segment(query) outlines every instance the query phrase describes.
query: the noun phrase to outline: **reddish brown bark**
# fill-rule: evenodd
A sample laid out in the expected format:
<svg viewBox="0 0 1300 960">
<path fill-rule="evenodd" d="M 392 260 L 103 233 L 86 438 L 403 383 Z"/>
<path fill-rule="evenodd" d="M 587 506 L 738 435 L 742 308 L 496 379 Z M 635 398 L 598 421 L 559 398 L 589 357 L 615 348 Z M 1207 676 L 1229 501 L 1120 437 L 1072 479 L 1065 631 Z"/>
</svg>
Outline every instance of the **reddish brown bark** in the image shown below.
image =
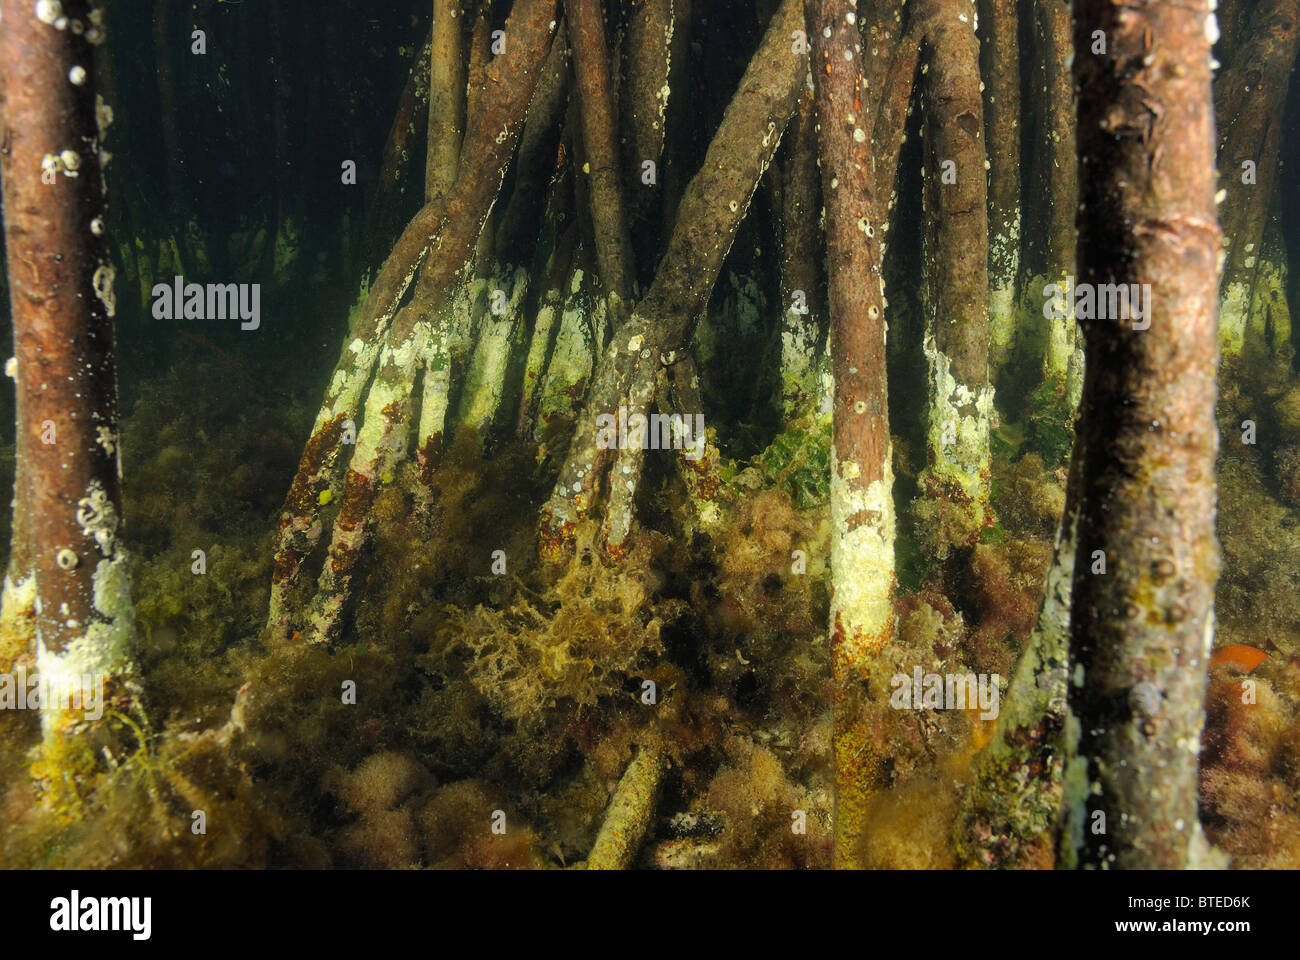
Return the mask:
<svg viewBox="0 0 1300 960">
<path fill-rule="evenodd" d="M 493 58 L 492 47 L 492 0 L 477 0 L 468 51 L 466 109 L 467 121 L 482 111 L 487 95 L 487 68 Z M 463 159 L 471 159 L 464 152 Z M 510 37 L 507 33 L 506 40 L 508 45 Z"/>
<path fill-rule="evenodd" d="M 464 14 L 461 0 L 433 0 L 434 19 L 429 50 L 429 98 L 425 185 L 425 201 L 443 197 L 449 192 L 456 177 L 465 121 L 466 97 L 466 68 L 462 30 Z"/>
<path fill-rule="evenodd" d="M 927 70 L 925 112 L 926 269 L 936 348 L 950 359 L 955 380 L 976 392 L 988 384 L 987 188 L 977 41 L 969 13 L 974 7 L 960 0 L 925 0 L 917 15 L 923 17 Z"/>
<path fill-rule="evenodd" d="M 46 650 L 57 654 L 102 618 L 92 590 L 99 560 L 113 557 L 121 534 L 121 503 L 117 449 L 118 426 L 111 267 L 104 233 L 105 203 L 91 46 L 83 32 L 61 31 L 35 17 L 29 0 L 5 0 L 0 6 L 0 105 L 3 111 L 3 152 L 4 221 L 15 346 L 17 388 L 21 413 L 19 448 L 25 459 L 19 469 L 26 512 L 26 537 L 38 589 L 37 637 Z M 64 14 L 85 24 L 90 4 L 68 0 Z M 82 71 L 80 84 L 69 79 L 74 67 Z"/>
<path fill-rule="evenodd" d="M 494 253 L 498 261 L 520 262 L 538 237 L 538 225 L 548 193 L 548 186 L 564 163 L 560 150 L 563 122 L 568 97 L 569 55 L 566 25 L 561 21 L 531 101 L 519 145 L 510 200 L 494 237 Z"/>
<path fill-rule="evenodd" d="M 981 66 L 985 84 L 984 115 L 988 157 L 990 165 L 988 203 L 991 238 L 989 270 L 991 286 L 996 289 L 1014 284 L 1018 267 L 1018 245 L 1020 218 L 1020 56 L 1016 0 L 981 0 Z"/>
<path fill-rule="evenodd" d="M 1079 154 L 1082 188 L 1079 242 L 1079 282 L 1150 285 L 1151 309 L 1142 324 L 1118 317 L 1083 319 L 1087 358 L 1080 441 L 1083 463 L 1078 547 L 1072 604 L 1069 704 L 1079 741 L 1067 781 L 1069 828 L 1064 854 L 1086 867 L 1177 869 L 1195 865 L 1201 841 L 1197 819 L 1197 759 L 1218 566 L 1215 518 L 1217 307 L 1216 261 L 1220 240 L 1214 205 L 1214 134 L 1206 0 L 1118 7 L 1106 0 L 1079 0 L 1076 19 L 1074 76 L 1079 90 Z M 1107 53 L 1087 54 L 1093 30 L 1105 31 Z M 1106 574 L 1091 574 L 1096 551 L 1105 551 Z"/>
<path fill-rule="evenodd" d="M 619 168 L 620 153 L 615 140 L 616 119 L 610 61 L 605 42 L 605 30 L 600 0 L 566 0 L 573 57 L 575 87 L 581 112 L 584 162 L 579 175 L 587 177 L 597 260 L 602 281 L 607 291 L 609 307 L 617 324 L 624 320 L 631 306 L 632 282 L 635 274 L 623 200 L 622 178 Z"/>
<path fill-rule="evenodd" d="M 895 187 L 899 169 L 899 160 L 904 141 L 908 110 L 915 83 L 920 54 L 920 40 L 917 31 L 910 31 L 894 39 L 894 53 L 876 106 L 871 136 L 873 159 L 873 192 L 882 210 L 880 217 L 882 234 L 887 234 L 892 213 L 896 205 Z M 882 236 L 882 251 L 886 241 Z"/>
<path fill-rule="evenodd" d="M 879 562 L 876 556 L 853 558 L 843 545 L 858 545 L 855 532 L 865 526 L 872 535 L 860 545 L 879 551 L 884 527 L 891 560 L 893 530 L 888 511 L 869 507 L 877 498 L 891 496 L 883 279 L 878 231 L 879 215 L 873 195 L 872 144 L 864 129 L 862 60 L 856 51 L 858 32 L 850 20 L 851 0 L 807 0 L 807 23 L 812 41 L 812 72 L 816 93 L 821 178 L 825 207 L 832 370 L 834 375 L 832 486 L 833 566 L 839 561 Z M 861 723 L 857 694 L 867 670 L 866 658 L 890 638 L 892 615 L 869 623 L 856 591 L 847 585 L 853 570 L 832 569 L 837 592 L 842 582 L 846 596 L 833 597 L 830 642 L 834 680 L 834 749 L 837 770 L 835 863 L 844 867 L 856 863 L 856 845 L 865 828 L 867 797 L 876 777 L 877 756 Z M 892 583 L 876 583 L 874 587 L 887 595 Z"/>
<path fill-rule="evenodd" d="M 669 75 L 673 42 L 676 32 L 673 0 L 629 0 L 627 14 L 627 26 L 624 47 L 623 81 L 620 90 L 622 178 L 626 188 L 628 226 L 642 276 L 649 280 L 653 262 L 654 223 L 650 220 L 655 208 L 653 201 L 659 196 L 658 179 L 665 140 L 666 107 L 670 96 Z M 646 161 L 655 164 L 655 184 L 648 184 L 642 180 Z"/>
</svg>

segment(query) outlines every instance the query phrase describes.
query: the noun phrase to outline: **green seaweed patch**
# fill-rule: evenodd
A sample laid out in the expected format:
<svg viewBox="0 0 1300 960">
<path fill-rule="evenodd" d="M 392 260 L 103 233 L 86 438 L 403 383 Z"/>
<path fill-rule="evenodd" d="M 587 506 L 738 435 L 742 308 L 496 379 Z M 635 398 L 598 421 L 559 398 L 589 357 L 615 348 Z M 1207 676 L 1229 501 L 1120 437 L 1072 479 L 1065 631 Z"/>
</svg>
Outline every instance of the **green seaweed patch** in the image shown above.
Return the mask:
<svg viewBox="0 0 1300 960">
<path fill-rule="evenodd" d="M 1030 402 L 1029 431 L 1031 444 L 1042 456 L 1045 463 L 1050 467 L 1064 463 L 1069 454 L 1073 440 L 1073 410 L 1064 392 L 1056 382 L 1047 381 L 1034 391 Z"/>
<path fill-rule="evenodd" d="M 831 427 L 827 420 L 810 427 L 797 423 L 785 432 L 777 436 L 755 460 L 768 485 L 786 490 L 801 510 L 825 504 L 829 498 Z"/>
</svg>

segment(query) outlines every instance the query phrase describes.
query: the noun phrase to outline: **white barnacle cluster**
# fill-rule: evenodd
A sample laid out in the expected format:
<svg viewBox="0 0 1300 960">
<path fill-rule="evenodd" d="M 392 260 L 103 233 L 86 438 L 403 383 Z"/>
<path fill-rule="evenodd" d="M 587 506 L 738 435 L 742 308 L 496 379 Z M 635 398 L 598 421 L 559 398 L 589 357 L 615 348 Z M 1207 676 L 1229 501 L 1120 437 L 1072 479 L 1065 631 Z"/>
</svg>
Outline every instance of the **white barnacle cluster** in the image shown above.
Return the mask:
<svg viewBox="0 0 1300 960">
<path fill-rule="evenodd" d="M 1217 18 L 1214 12 L 1210 12 L 1207 16 L 1204 22 L 1204 34 L 1208 42 L 1212 45 L 1218 42 L 1220 35 L 1220 30 L 1217 22 Z"/>
<path fill-rule="evenodd" d="M 75 150 L 66 149 L 57 154 L 49 152 L 43 156 L 41 163 L 43 174 L 47 177 L 53 177 L 60 173 L 73 179 L 80 175 L 81 157 Z"/>
<path fill-rule="evenodd" d="M 84 85 L 87 77 L 87 73 L 84 67 L 78 64 L 73 66 L 69 71 L 68 79 L 75 86 L 80 86 Z"/>
<path fill-rule="evenodd" d="M 111 318 L 115 316 L 115 295 L 114 291 L 115 269 L 109 262 L 99 265 L 92 276 L 92 287 L 96 295 L 105 306 L 107 316 Z"/>
<path fill-rule="evenodd" d="M 92 479 L 87 489 L 87 495 L 79 500 L 77 506 L 76 519 L 81 528 L 83 536 L 94 539 L 105 557 L 112 557 L 115 540 L 117 523 L 116 509 L 108 496 L 102 483 L 97 479 Z"/>
<path fill-rule="evenodd" d="M 102 10 L 96 9 L 92 10 L 85 21 L 65 15 L 61 0 L 37 0 L 33 11 L 38 20 L 61 31 L 66 30 L 78 36 L 84 35 L 90 43 L 98 45 L 104 38 Z"/>
<path fill-rule="evenodd" d="M 48 25 L 56 26 L 62 17 L 64 20 L 64 26 L 66 26 L 66 20 L 63 16 L 62 6 L 60 0 L 39 0 L 35 5 L 35 14 L 38 20 Z"/>
</svg>

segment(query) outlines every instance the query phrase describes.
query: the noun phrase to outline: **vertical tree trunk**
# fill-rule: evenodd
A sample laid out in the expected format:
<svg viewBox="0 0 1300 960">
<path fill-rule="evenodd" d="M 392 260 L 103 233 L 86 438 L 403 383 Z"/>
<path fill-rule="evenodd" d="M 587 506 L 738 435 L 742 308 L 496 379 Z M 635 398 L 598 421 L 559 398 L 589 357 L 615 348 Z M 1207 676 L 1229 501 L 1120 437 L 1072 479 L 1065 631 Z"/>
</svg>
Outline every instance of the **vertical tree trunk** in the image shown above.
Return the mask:
<svg viewBox="0 0 1300 960">
<path fill-rule="evenodd" d="M 878 238 L 879 216 L 873 196 L 872 148 L 862 104 L 864 86 L 859 32 L 853 22 L 851 0 L 807 0 L 806 22 L 811 40 L 822 185 L 825 198 L 832 362 L 834 379 L 831 472 L 831 602 L 829 631 L 835 689 L 833 702 L 836 779 L 834 863 L 838 867 L 857 866 L 857 849 L 866 825 L 866 804 L 879 758 L 870 749 L 870 732 L 863 727 L 858 696 L 878 650 L 893 638 L 894 517 L 885 353 L 884 289 Z"/>
<path fill-rule="evenodd" d="M 814 98 L 804 95 L 787 136 L 784 161 L 776 172 L 780 179 L 782 329 L 781 334 L 781 367 L 784 410 L 787 422 L 808 414 L 815 408 L 819 397 L 820 372 L 818 360 L 822 323 L 825 312 L 822 290 L 824 282 L 820 228 L 821 201 L 817 169 L 817 141 Z"/>
<path fill-rule="evenodd" d="M 619 97 L 622 137 L 622 181 L 626 187 L 628 228 L 631 235 L 635 259 L 634 279 L 647 284 L 652 278 L 657 232 L 659 185 L 665 140 L 665 125 L 670 94 L 671 57 L 676 29 L 673 0 L 631 0 L 628 4 L 623 80 Z M 646 162 L 653 163 L 654 179 L 646 183 Z"/>
<path fill-rule="evenodd" d="M 619 168 L 621 155 L 616 140 L 616 116 L 613 94 L 613 84 L 600 0 L 566 0 L 566 11 L 569 17 L 576 91 L 580 108 L 585 160 L 580 176 L 588 177 L 597 261 L 609 310 L 616 326 L 624 320 L 631 308 L 632 287 L 635 271 L 623 200 L 623 177 Z"/>
<path fill-rule="evenodd" d="M 429 57 L 429 101 L 425 182 L 425 201 L 446 197 L 456 178 L 465 122 L 466 76 L 462 29 L 464 17 L 461 0 L 434 0 L 432 34 Z"/>
<path fill-rule="evenodd" d="M 1197 766 L 1208 662 L 1213 636 L 1213 595 L 1218 573 L 1215 506 L 1218 225 L 1215 217 L 1214 138 L 1207 0 L 1180 3 L 1158 0 L 1143 7 L 1117 6 L 1106 0 L 1080 0 L 1075 25 L 1075 77 L 1079 92 L 1079 153 L 1082 189 L 1079 242 L 1080 283 L 1149 285 L 1151 311 L 1140 324 L 1116 315 L 1083 320 L 1088 358 L 1079 448 L 1083 457 L 1070 647 L 1069 739 L 1078 743 L 1066 769 L 1066 863 L 1096 867 L 1177 869 L 1200 863 L 1204 847 L 1197 816 Z M 1105 31 L 1106 54 L 1091 54 L 1093 31 Z M 1092 572 L 1098 555 L 1106 559 L 1105 574 Z"/>
<path fill-rule="evenodd" d="M 906 135 L 906 123 L 915 84 L 920 54 L 920 38 L 916 31 L 910 30 L 894 40 L 895 50 L 876 109 L 872 131 L 873 161 L 873 191 L 880 207 L 881 255 L 883 259 L 897 199 L 896 187 L 899 173 L 899 161 Z"/>
<path fill-rule="evenodd" d="M 111 113 L 96 97 L 89 28 L 98 16 L 87 2 L 68 1 L 63 14 L 83 25 L 82 31 L 61 30 L 37 17 L 29 0 L 5 0 L 0 6 L 0 94 L 3 98 L 3 155 L 4 219 L 15 341 L 15 369 L 22 421 L 19 425 L 26 543 L 36 582 L 36 667 L 44 681 L 81 691 L 84 677 L 108 684 L 106 695 L 122 695 L 130 674 L 128 657 L 133 625 L 128 556 L 123 544 L 113 323 L 113 272 L 104 235 L 105 207 L 101 144 Z M 46 748 L 53 749 L 85 717 L 42 703 Z"/>
<path fill-rule="evenodd" d="M 1283 112 L 1291 70 L 1300 47 L 1300 3 L 1295 0 L 1267 0 L 1255 10 L 1232 63 L 1217 78 L 1215 86 L 1221 184 L 1226 192 L 1220 211 L 1225 242 L 1219 334 L 1224 360 L 1245 359 L 1245 371 L 1258 377 L 1281 359 L 1271 347 L 1262 311 L 1251 314 L 1257 288 L 1272 282 L 1283 296 L 1277 265 L 1266 257 L 1264 241 L 1276 191 Z M 1289 344 L 1290 328 L 1277 335 L 1277 348 Z"/>
<path fill-rule="evenodd" d="M 974 5 L 970 0 L 923 0 L 924 62 L 927 66 L 925 133 L 925 227 L 923 261 L 926 326 L 925 353 L 930 365 L 927 466 L 921 478 L 924 518 L 934 554 L 944 558 L 950 549 L 969 546 L 993 520 L 990 503 L 990 464 L 989 431 L 994 399 L 988 376 L 989 304 L 986 164 Z"/>
<path fill-rule="evenodd" d="M 985 79 L 984 102 L 987 149 L 990 164 L 988 204 L 989 229 L 990 333 L 991 366 L 995 372 L 1009 357 L 1015 334 L 1016 284 L 1019 268 L 1021 213 L 1020 141 L 1020 78 L 1019 20 L 1016 0 L 981 0 L 981 68 Z"/>
<path fill-rule="evenodd" d="M 0 673 L 11 673 L 16 665 L 29 666 L 34 653 L 36 584 L 28 541 L 27 526 L 28 509 L 25 500 L 23 465 L 27 460 L 28 432 L 25 428 L 22 397 L 20 393 L 16 395 L 15 471 L 14 475 L 9 557 L 0 600 Z M 10 292 L 6 289 L 2 294 L 7 298 Z"/>
<path fill-rule="evenodd" d="M 1047 284 L 1059 284 L 1064 289 L 1075 268 L 1075 217 L 1078 200 L 1078 176 L 1075 146 L 1075 126 L 1074 91 L 1070 71 L 1071 46 L 1069 0 L 1034 0 L 1034 27 L 1042 58 L 1034 87 L 1038 96 L 1034 164 L 1039 205 L 1038 221 L 1043 241 L 1040 257 L 1043 272 L 1030 280 L 1025 293 L 1030 309 L 1042 310 Z M 1061 316 L 1048 321 L 1044 371 L 1045 381 L 1064 396 L 1071 407 L 1077 404 L 1082 378 L 1074 303 L 1067 298 Z M 1092 37 L 1082 51 L 1091 50 Z"/>
</svg>

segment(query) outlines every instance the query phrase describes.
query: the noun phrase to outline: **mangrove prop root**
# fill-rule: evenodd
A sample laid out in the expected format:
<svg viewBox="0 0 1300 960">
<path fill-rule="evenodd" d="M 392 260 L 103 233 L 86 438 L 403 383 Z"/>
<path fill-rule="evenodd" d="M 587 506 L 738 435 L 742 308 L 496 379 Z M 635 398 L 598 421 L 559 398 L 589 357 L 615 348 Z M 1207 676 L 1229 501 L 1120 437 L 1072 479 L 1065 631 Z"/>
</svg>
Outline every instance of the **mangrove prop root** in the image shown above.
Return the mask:
<svg viewBox="0 0 1300 960">
<path fill-rule="evenodd" d="M 926 469 L 921 479 L 923 496 L 940 516 L 933 549 L 940 555 L 973 542 L 991 522 L 989 429 L 992 412 L 992 390 L 988 377 L 989 304 L 986 158 L 973 4 L 967 0 L 927 0 L 917 12 L 924 25 L 924 56 L 928 69 L 925 87 L 925 220 L 923 253 L 925 346 L 930 378 Z"/>
<path fill-rule="evenodd" d="M 1086 320 L 1087 370 L 1079 441 L 1083 459 L 1077 560 L 1071 608 L 1068 740 L 1077 744 L 1065 775 L 1067 831 L 1062 844 L 1066 862 L 1093 867 L 1178 869 L 1204 862 L 1205 844 L 1199 828 L 1197 765 L 1219 560 L 1215 528 L 1217 258 L 1221 239 L 1215 209 L 1215 158 L 1207 0 L 1119 8 L 1106 0 L 1079 0 L 1074 39 L 1082 52 L 1096 29 L 1109 39 L 1105 55 L 1080 54 L 1073 63 L 1079 98 L 1079 155 L 1082 187 L 1079 242 L 1079 282 L 1149 284 L 1151 308 L 1142 325 L 1118 316 Z M 1105 576 L 1087 573 L 1098 549 L 1108 558 Z"/>
<path fill-rule="evenodd" d="M 417 153 L 411 137 L 427 131 L 428 112 L 422 109 L 421 94 L 429 87 L 432 35 L 425 40 L 412 65 L 384 146 L 376 192 L 367 209 L 363 232 L 366 249 L 378 251 L 383 249 L 399 231 L 401 225 L 398 219 L 403 210 L 404 195 L 410 180 L 408 173 L 412 154 Z M 367 256 L 367 267 L 373 263 Z"/>
<path fill-rule="evenodd" d="M 879 217 L 881 228 L 881 254 L 882 258 L 897 199 L 895 188 L 900 170 L 900 158 L 905 138 L 908 109 L 915 83 L 920 55 L 920 38 L 914 30 L 896 39 L 896 47 L 875 117 L 872 133 L 873 159 L 873 193 L 885 211 Z"/>
<path fill-rule="evenodd" d="M 425 202 L 448 195 L 456 177 L 465 121 L 466 73 L 462 28 L 464 16 L 461 0 L 434 0 L 432 32 L 429 55 L 429 91 L 425 189 Z"/>
<path fill-rule="evenodd" d="M 630 306 L 635 271 L 623 200 L 623 186 L 619 168 L 620 154 L 616 142 L 616 118 L 609 56 L 605 44 L 605 30 L 600 0 L 566 0 L 565 7 L 569 17 L 576 91 L 580 108 L 585 160 L 580 176 L 589 176 L 589 198 L 597 260 L 611 315 L 616 327 L 623 321 Z"/>
<path fill-rule="evenodd" d="M 511 51 L 488 64 L 483 82 L 496 96 L 480 100 L 480 111 L 469 116 L 457 181 L 445 202 L 427 204 L 404 232 L 373 290 L 365 313 L 370 316 L 380 285 L 388 311 L 387 336 L 381 339 L 377 322 L 356 333 L 344 356 L 370 354 L 374 372 L 365 401 L 366 412 L 344 482 L 339 517 L 313 609 L 313 640 L 329 639 L 337 629 L 353 566 L 368 534 L 368 509 L 388 468 L 403 455 L 410 408 L 408 398 L 429 326 L 451 303 L 472 265 L 483 225 L 498 194 L 536 82 L 554 34 L 555 0 L 522 0 L 512 12 L 506 26 Z M 282 515 L 278 554 L 273 574 L 270 629 L 285 632 L 291 613 L 286 602 L 287 589 L 303 558 L 321 534 L 319 518 L 320 493 L 328 487 L 339 448 L 339 431 L 346 414 L 355 417 L 365 383 L 361 377 L 337 371 Z M 417 294 L 407 309 L 395 309 L 418 268 Z M 400 263 L 411 267 L 400 283 L 394 279 Z M 344 380 L 349 381 L 345 406 L 340 410 Z"/>
<path fill-rule="evenodd" d="M 532 98 L 519 144 L 513 179 L 514 184 L 509 203 L 501 217 L 493 242 L 496 262 L 521 263 L 530 250 L 528 245 L 536 241 L 539 221 L 560 224 L 569 212 L 563 208 L 544 211 L 544 206 L 554 194 L 550 187 L 555 177 L 563 171 L 563 159 L 557 165 L 557 151 L 561 142 L 562 123 L 569 92 L 569 48 L 566 23 L 561 21 Z"/>
<path fill-rule="evenodd" d="M 1021 227 L 1020 126 L 1021 119 L 1019 25 L 1016 0 L 980 0 L 981 71 L 985 81 L 984 114 L 988 158 L 990 165 L 988 198 L 991 364 L 996 368 L 1007 360 L 1015 337 L 1016 282 L 1018 277 Z"/>
<path fill-rule="evenodd" d="M 83 674 L 112 680 L 128 676 L 132 616 L 128 556 L 123 546 L 114 329 L 114 274 L 105 237 L 104 135 L 112 114 L 97 95 L 92 46 L 84 31 L 61 30 L 41 18 L 28 0 L 5 0 L 0 6 L 0 99 L 5 240 L 15 345 L 14 373 L 22 420 L 18 424 L 24 543 L 34 585 L 36 666 L 45 682 L 80 686 Z M 82 714 L 60 712 L 55 703 L 42 704 L 47 743 Z M 66 4 L 65 14 L 84 26 L 98 22 L 102 14 L 83 0 Z"/>
<path fill-rule="evenodd" d="M 655 224 L 646 222 L 658 197 L 658 172 L 665 144 L 665 125 L 670 94 L 671 54 L 676 27 L 673 0 L 631 0 L 627 5 L 627 26 L 624 44 L 623 78 L 619 98 L 622 139 L 622 181 L 625 185 L 628 226 L 632 232 L 637 264 L 653 265 Z M 654 163 L 656 176 L 653 185 L 644 181 L 645 163 Z M 632 278 L 650 280 L 649 274 L 643 270 Z"/>
<path fill-rule="evenodd" d="M 825 314 L 822 292 L 823 278 L 822 247 L 819 227 L 821 200 L 817 170 L 817 142 L 813 98 L 804 95 L 785 139 L 784 160 L 779 170 L 779 206 L 781 218 L 781 286 L 782 302 L 781 367 L 783 386 L 783 406 L 788 420 L 805 414 L 816 401 L 818 392 L 817 354 L 821 336 L 820 326 Z"/>
<path fill-rule="evenodd" d="M 1034 111 L 1039 123 L 1034 140 L 1037 177 L 1034 194 L 1038 199 L 1035 234 L 1045 238 L 1033 264 L 1034 277 L 1025 291 L 1030 307 L 1042 309 L 1042 285 L 1062 281 L 1074 272 L 1076 239 L 1075 220 L 1078 192 L 1077 160 L 1074 145 L 1076 123 L 1073 86 L 1068 65 L 1074 53 L 1070 38 L 1070 7 L 1067 0 L 1036 0 L 1034 10 L 1037 45 L 1042 57 L 1036 82 L 1030 85 L 1037 97 Z M 1067 391 L 1072 403 L 1077 401 L 1081 375 L 1077 367 L 1078 339 L 1073 304 L 1068 304 L 1063 316 L 1049 322 L 1044 368 L 1045 379 Z M 1091 43 L 1081 49 L 1090 51 Z"/>
<path fill-rule="evenodd" d="M 587 869 L 626 869 L 632 865 L 633 859 L 641 847 L 653 820 L 656 800 L 666 767 L 665 760 L 657 751 L 642 748 L 635 756 L 620 779 L 610 803 L 603 823 L 587 860 Z"/>
<path fill-rule="evenodd" d="M 1218 210 L 1225 239 L 1225 256 L 1221 286 L 1220 346 L 1225 358 L 1246 355 L 1248 369 L 1258 369 L 1269 349 L 1267 334 L 1250 314 L 1256 278 L 1265 263 L 1264 236 L 1276 188 L 1279 163 L 1278 148 L 1283 122 L 1282 109 L 1300 42 L 1300 3 L 1295 0 L 1272 0 L 1257 7 L 1250 19 L 1250 27 L 1233 60 L 1215 81 L 1220 149 L 1218 155 L 1225 197 Z M 1243 163 L 1254 162 L 1255 177 L 1247 176 Z"/>
<path fill-rule="evenodd" d="M 555 562 L 568 553 L 576 526 L 591 510 L 609 457 L 599 444 L 598 414 L 615 413 L 634 383 L 645 382 L 635 368 L 646 363 L 652 372 L 668 352 L 681 350 L 690 339 L 696 320 L 705 307 L 723 261 L 753 195 L 776 150 L 806 74 L 807 58 L 792 47 L 791 36 L 803 23 L 800 0 L 783 0 L 727 109 L 702 166 L 686 189 L 663 260 L 647 293 L 602 356 L 555 489 L 543 510 L 539 538 L 541 556 Z"/>
<path fill-rule="evenodd" d="M 866 806 L 876 758 L 862 738 L 852 695 L 869 673 L 872 659 L 893 635 L 894 525 L 885 353 L 884 289 L 878 238 L 878 214 L 873 195 L 872 147 L 862 127 L 868 118 L 855 116 L 862 94 L 862 67 L 850 0 L 807 0 L 823 191 L 825 197 L 831 353 L 834 380 L 831 473 L 831 580 L 830 643 L 834 683 L 833 706 L 836 789 L 834 860 L 837 866 L 852 866 L 866 823 Z"/>
</svg>

